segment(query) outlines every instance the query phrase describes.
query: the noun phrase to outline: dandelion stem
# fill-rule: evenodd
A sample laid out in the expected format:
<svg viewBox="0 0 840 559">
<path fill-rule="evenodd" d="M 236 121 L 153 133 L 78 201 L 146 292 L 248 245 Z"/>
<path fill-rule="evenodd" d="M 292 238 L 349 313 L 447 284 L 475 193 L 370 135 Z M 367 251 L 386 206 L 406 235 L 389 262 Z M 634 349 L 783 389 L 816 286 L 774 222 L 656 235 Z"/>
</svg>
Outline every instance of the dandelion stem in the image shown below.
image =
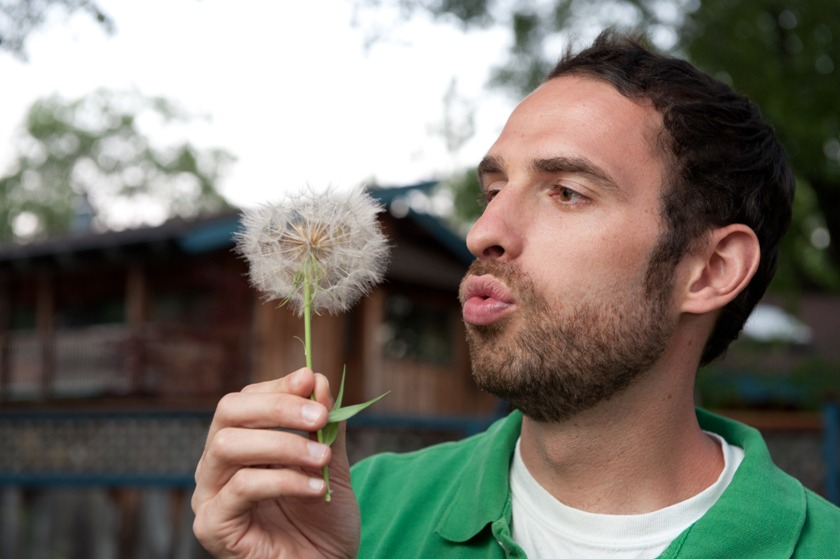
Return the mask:
<svg viewBox="0 0 840 559">
<path fill-rule="evenodd" d="M 304 266 L 303 289 L 304 303 L 303 307 L 304 327 L 304 346 L 306 366 L 311 370 L 313 365 L 312 360 L 311 312 L 312 300 L 312 285 L 313 277 L 311 264 Z M 331 501 L 331 492 L 329 480 L 329 473 L 328 466 L 322 467 L 322 473 L 326 488 L 325 501 Z M 323 430 L 317 430 L 317 439 L 319 443 L 324 444 L 324 435 Z M 314 390 L 309 398 L 314 401 L 316 398 Z"/>
<path fill-rule="evenodd" d="M 312 298 L 311 277 L 307 266 L 307 270 L 304 275 L 304 324 L 304 346 L 306 367 L 312 370 L 311 337 L 311 310 Z M 314 400 L 314 391 L 311 398 Z"/>
</svg>

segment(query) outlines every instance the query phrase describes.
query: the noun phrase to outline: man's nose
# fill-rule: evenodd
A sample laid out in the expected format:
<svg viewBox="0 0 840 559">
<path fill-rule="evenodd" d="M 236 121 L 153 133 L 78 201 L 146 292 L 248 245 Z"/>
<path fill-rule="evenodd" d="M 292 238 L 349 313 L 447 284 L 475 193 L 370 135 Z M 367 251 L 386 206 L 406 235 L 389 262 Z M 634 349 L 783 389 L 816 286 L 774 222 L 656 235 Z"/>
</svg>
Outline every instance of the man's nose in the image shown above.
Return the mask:
<svg viewBox="0 0 840 559">
<path fill-rule="evenodd" d="M 509 260 L 515 258 L 521 250 L 522 244 L 523 225 L 520 221 L 523 214 L 523 207 L 516 192 L 510 187 L 505 187 L 489 202 L 481 216 L 472 227 L 467 236 L 467 247 L 473 255 L 480 259 L 500 259 Z"/>
</svg>

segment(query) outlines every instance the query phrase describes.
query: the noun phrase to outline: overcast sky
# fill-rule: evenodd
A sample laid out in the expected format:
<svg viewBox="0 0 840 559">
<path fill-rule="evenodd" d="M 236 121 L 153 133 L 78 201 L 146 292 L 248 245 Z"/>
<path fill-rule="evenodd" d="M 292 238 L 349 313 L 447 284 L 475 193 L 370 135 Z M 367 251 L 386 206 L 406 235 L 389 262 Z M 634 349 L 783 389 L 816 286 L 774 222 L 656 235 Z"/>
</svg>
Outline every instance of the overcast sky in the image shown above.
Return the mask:
<svg viewBox="0 0 840 559">
<path fill-rule="evenodd" d="M 0 156 L 4 172 L 12 156 L 8 146 L 28 107 L 38 98 L 56 93 L 73 100 L 101 87 L 120 90 L 134 88 L 147 95 L 162 95 L 205 117 L 187 132 L 194 145 L 224 147 L 238 158 L 220 190 L 233 202 L 244 206 L 275 199 L 282 189 L 299 189 L 303 184 L 350 186 L 375 176 L 379 183 L 398 185 L 441 176 L 457 166 L 474 165 L 492 143 L 513 106 L 513 101 L 485 88 L 490 65 L 500 61 L 508 43 L 502 31 L 463 34 L 455 28 L 422 20 L 391 28 L 391 37 L 365 50 L 366 29 L 373 23 L 389 25 L 391 14 L 368 14 L 362 26 L 354 27 L 350 3 L 338 0 L 264 2 L 212 0 L 148 0 L 141 2 L 102 0 L 103 9 L 116 21 L 116 33 L 109 37 L 88 17 L 56 18 L 29 39 L 27 63 L 0 52 L 0 74 L 3 84 L 0 118 Z M 434 131 L 443 119 L 443 98 L 452 78 L 457 78 L 459 92 L 475 105 L 477 134 L 456 158 L 447 153 L 443 138 Z"/>
</svg>

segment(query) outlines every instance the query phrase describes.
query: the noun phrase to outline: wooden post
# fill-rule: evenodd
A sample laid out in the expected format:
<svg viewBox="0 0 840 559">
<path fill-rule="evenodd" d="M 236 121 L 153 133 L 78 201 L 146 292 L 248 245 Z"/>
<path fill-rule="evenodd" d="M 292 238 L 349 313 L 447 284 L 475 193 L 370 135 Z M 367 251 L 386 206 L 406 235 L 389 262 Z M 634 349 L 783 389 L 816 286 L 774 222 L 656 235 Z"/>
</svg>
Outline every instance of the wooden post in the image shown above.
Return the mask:
<svg viewBox="0 0 840 559">
<path fill-rule="evenodd" d="M 148 319 L 148 289 L 145 268 L 141 262 L 137 261 L 131 261 L 128 265 L 127 269 L 126 288 L 126 322 L 130 329 L 135 330 L 142 329 Z"/>
<path fill-rule="evenodd" d="M 11 378 L 10 344 L 11 342 L 11 300 L 10 285 L 11 281 L 8 274 L 0 274 L 0 401 L 6 400 Z"/>
<path fill-rule="evenodd" d="M 148 321 L 149 303 L 148 286 L 145 268 L 141 262 L 133 260 L 128 263 L 126 274 L 125 303 L 125 314 L 129 337 L 129 350 L 126 363 L 127 373 L 131 383 L 131 391 L 143 390 L 146 365 L 148 339 L 144 334 L 146 325 Z"/>
<path fill-rule="evenodd" d="M 22 557 L 22 529 L 24 525 L 23 502 L 23 489 L 17 486 L 7 485 L 0 488 L 0 557 Z"/>
<path fill-rule="evenodd" d="M 840 506 L 840 405 L 829 403 L 824 406 L 822 416 L 824 432 L 824 457 L 826 465 L 825 480 L 825 496 L 834 504 Z"/>
<path fill-rule="evenodd" d="M 377 334 L 384 321 L 384 312 L 387 296 L 386 291 L 381 287 L 376 289 L 367 297 L 363 299 L 359 308 L 362 317 L 361 330 L 361 350 L 362 370 L 360 374 L 364 375 L 364 381 L 354 383 L 362 386 L 364 391 L 360 394 L 351 394 L 361 401 L 374 397 L 391 388 L 386 377 L 388 373 L 384 370 L 381 344 Z M 387 409 L 394 403 L 394 397 L 389 397 L 379 406 L 379 410 Z"/>
<path fill-rule="evenodd" d="M 40 345 L 40 399 L 48 398 L 54 381 L 55 373 L 55 298 L 54 279 L 52 273 L 45 269 L 39 272 L 37 278 L 36 313 L 36 321 Z"/>
</svg>

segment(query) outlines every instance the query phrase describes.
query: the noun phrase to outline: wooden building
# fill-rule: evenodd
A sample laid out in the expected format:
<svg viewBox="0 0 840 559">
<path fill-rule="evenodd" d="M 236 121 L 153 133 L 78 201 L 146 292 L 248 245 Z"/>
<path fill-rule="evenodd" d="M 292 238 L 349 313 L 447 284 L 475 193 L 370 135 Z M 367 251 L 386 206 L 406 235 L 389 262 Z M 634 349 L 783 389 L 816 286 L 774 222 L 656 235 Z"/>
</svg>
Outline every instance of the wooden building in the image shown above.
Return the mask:
<svg viewBox="0 0 840 559">
<path fill-rule="evenodd" d="M 192 409 L 212 406 L 219 397 L 248 383 L 271 379 L 303 365 L 302 320 L 274 302 L 265 303 L 248 283 L 246 263 L 234 253 L 232 236 L 239 226 L 237 212 L 194 221 L 173 220 L 158 227 L 73 236 L 35 244 L 0 247 L 0 401 L 3 407 L 119 409 Z M 410 192 L 431 187 L 427 184 L 373 191 L 386 208 L 396 208 L 381 214 L 382 225 L 393 246 L 385 282 L 346 315 L 317 317 L 313 321 L 314 368 L 337 382 L 344 367 L 348 368 L 347 401 L 366 399 L 389 389 L 391 394 L 376 410 L 423 415 L 488 413 L 495 403 L 478 392 L 471 383 L 456 288 L 471 259 L 462 240 L 438 219 L 410 208 L 404 201 Z"/>
<path fill-rule="evenodd" d="M 265 303 L 248 281 L 246 263 L 233 252 L 233 235 L 239 228 L 238 212 L 192 221 L 173 220 L 157 227 L 71 236 L 40 243 L 0 247 L 0 557 L 204 558 L 191 532 L 190 498 L 194 472 L 218 398 L 249 383 L 272 379 L 304 365 L 302 320 L 276 303 Z M 313 318 L 313 366 L 337 384 L 345 365 L 347 372 L 345 403 L 360 402 L 390 390 L 389 396 L 359 416 L 347 435 L 351 461 L 381 450 L 406 450 L 476 431 L 490 421 L 499 407 L 494 399 L 478 391 L 471 379 L 457 294 L 458 283 L 472 258 L 461 239 L 434 217 L 414 210 L 407 201 L 414 191 L 432 188 L 432 183 L 372 191 L 385 207 L 380 220 L 393 248 L 385 281 L 347 314 Z"/>
</svg>

